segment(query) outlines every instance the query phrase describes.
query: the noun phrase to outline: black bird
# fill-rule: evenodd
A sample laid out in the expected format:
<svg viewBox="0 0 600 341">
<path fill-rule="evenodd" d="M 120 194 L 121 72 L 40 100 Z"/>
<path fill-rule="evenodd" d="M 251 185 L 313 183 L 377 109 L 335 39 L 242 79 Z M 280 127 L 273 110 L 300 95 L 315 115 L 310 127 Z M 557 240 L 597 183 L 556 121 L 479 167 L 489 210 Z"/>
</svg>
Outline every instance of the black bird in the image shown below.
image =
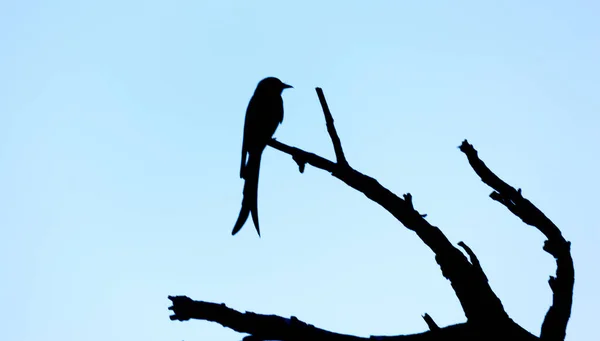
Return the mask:
<svg viewBox="0 0 600 341">
<path fill-rule="evenodd" d="M 233 236 L 242 228 L 250 213 L 256 229 L 260 238 L 260 232 L 257 207 L 257 194 L 260 163 L 262 154 L 267 144 L 271 139 L 276 129 L 283 119 L 283 101 L 281 95 L 283 90 L 292 86 L 286 84 L 274 77 L 268 77 L 259 82 L 247 108 L 244 129 L 240 175 L 245 181 L 241 211 L 232 231 Z"/>
</svg>

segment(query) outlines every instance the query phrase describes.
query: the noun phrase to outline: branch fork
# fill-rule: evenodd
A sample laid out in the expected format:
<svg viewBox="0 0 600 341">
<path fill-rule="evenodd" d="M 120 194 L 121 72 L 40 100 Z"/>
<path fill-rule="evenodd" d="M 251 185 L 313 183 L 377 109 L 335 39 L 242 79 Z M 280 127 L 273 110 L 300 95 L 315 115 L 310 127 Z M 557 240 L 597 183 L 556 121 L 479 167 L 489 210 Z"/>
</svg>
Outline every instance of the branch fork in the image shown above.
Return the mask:
<svg viewBox="0 0 600 341">
<path fill-rule="evenodd" d="M 345 157 L 340 139 L 335 128 L 333 118 L 321 87 L 316 89 L 336 156 L 336 163 L 315 154 L 280 142 L 274 139 L 269 142 L 270 146 L 291 156 L 303 174 L 306 164 L 326 171 L 380 205 L 408 229 L 413 231 L 433 252 L 444 277 L 448 279 L 458 298 L 467 318 L 466 322 L 440 328 L 427 313 L 423 317 L 430 330 L 417 334 L 390 336 L 373 336 L 366 338 L 336 333 L 317 328 L 294 317 L 286 318 L 273 315 L 264 315 L 248 312 L 242 313 L 221 304 L 193 300 L 185 296 L 168 296 L 173 305 L 168 309 L 173 310 L 172 320 L 200 319 L 219 323 L 238 332 L 252 334 L 243 340 L 307 340 L 311 339 L 345 341 L 369 340 L 408 341 L 451 340 L 479 340 L 483 339 L 564 341 L 567 323 L 571 312 L 574 277 L 573 263 L 570 252 L 570 243 L 564 239 L 558 227 L 527 199 L 522 196 L 521 189 L 516 189 L 506 183 L 491 171 L 479 157 L 474 147 L 465 139 L 459 148 L 466 156 L 472 168 L 482 181 L 494 190 L 490 196 L 527 224 L 535 227 L 547 237 L 543 249 L 556 259 L 557 273 L 548 280 L 553 293 L 553 302 L 544 320 L 539 338 L 531 334 L 510 319 L 501 302 L 489 286 L 487 278 L 473 250 L 462 241 L 457 244 L 467 253 L 468 258 L 448 240 L 439 228 L 428 223 L 420 213 L 414 209 L 411 193 L 406 193 L 401 198 L 382 186 L 377 180 L 359 172 L 351 167 Z"/>
</svg>

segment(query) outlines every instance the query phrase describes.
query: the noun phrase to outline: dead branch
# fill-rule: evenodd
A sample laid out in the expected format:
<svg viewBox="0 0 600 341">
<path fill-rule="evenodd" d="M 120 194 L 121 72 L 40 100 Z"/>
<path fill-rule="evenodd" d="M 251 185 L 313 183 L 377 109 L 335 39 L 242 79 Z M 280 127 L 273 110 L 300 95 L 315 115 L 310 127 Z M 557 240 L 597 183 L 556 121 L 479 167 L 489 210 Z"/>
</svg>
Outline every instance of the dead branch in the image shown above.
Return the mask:
<svg viewBox="0 0 600 341">
<path fill-rule="evenodd" d="M 462 252 L 452 245 L 439 228 L 428 223 L 420 213 L 414 209 L 411 194 L 407 193 L 400 198 L 383 186 L 376 180 L 352 168 L 346 160 L 340 140 L 335 128 L 333 119 L 321 88 L 316 88 L 336 156 L 336 163 L 317 155 L 275 140 L 269 142 L 270 146 L 291 156 L 298 165 L 301 174 L 307 164 L 326 171 L 383 207 L 408 229 L 414 231 L 421 240 L 434 252 L 436 261 L 440 266 L 443 276 L 449 280 L 467 317 L 467 322 L 440 328 L 427 313 L 424 318 L 430 330 L 419 334 L 391 336 L 372 336 L 368 339 L 408 341 L 500 339 L 507 340 L 534 340 L 538 339 L 510 319 L 504 309 L 501 302 L 489 286 L 487 278 L 474 252 L 463 242 L 457 243 L 469 255 L 469 261 Z M 559 229 L 540 211 L 517 191 L 492 173 L 478 157 L 474 148 L 465 140 L 460 148 L 467 156 L 472 167 L 484 182 L 496 190 L 491 197 L 505 205 L 508 209 L 528 224 L 535 226 L 549 238 L 543 248 L 557 259 L 557 276 L 550 279 L 550 284 L 554 294 L 554 300 L 542 327 L 542 340 L 562 341 L 571 308 L 574 273 L 569 245 L 562 236 Z M 273 315 L 264 315 L 248 312 L 242 313 L 221 304 L 193 300 L 185 296 L 169 296 L 173 303 L 169 309 L 173 311 L 172 320 L 199 319 L 216 322 L 239 332 L 251 334 L 252 340 L 304 340 L 311 339 L 349 341 L 362 340 L 367 338 L 335 333 L 317 328 L 294 317 L 286 318 Z"/>
<path fill-rule="evenodd" d="M 349 341 L 383 340 L 390 341 L 426 341 L 449 340 L 477 340 L 466 324 L 453 325 L 422 333 L 408 335 L 388 336 L 371 336 L 367 338 L 336 333 L 317 328 L 294 317 L 286 318 L 274 315 L 265 315 L 248 312 L 243 313 L 230 308 L 223 304 L 219 304 L 193 300 L 185 296 L 168 296 L 173 305 L 168 309 L 174 311 L 169 319 L 182 321 L 193 319 L 205 320 L 215 322 L 238 332 L 251 334 L 254 340 L 316 340 Z"/>
<path fill-rule="evenodd" d="M 459 299 L 468 320 L 472 322 L 477 322 L 482 326 L 508 318 L 499 300 L 489 286 L 483 271 L 479 265 L 473 266 L 458 249 L 453 246 L 438 228 L 429 224 L 420 213 L 414 209 L 410 193 L 405 194 L 402 199 L 384 187 L 376 180 L 355 170 L 347 163 L 335 163 L 312 153 L 306 152 L 298 148 L 286 145 L 276 140 L 271 140 L 270 146 L 292 156 L 295 161 L 301 160 L 302 165 L 307 163 L 313 166 L 327 171 L 351 187 L 361 192 L 370 199 L 380 205 L 401 222 L 404 226 L 413 231 L 432 249 L 436 256 L 436 260 L 440 266 L 443 274 L 449 280 Z M 328 132 L 333 142 L 338 160 L 343 154 L 343 149 L 332 119 L 328 125 Z M 321 101 L 326 121 L 331 114 L 321 89 L 317 88 L 317 92 Z"/>
<path fill-rule="evenodd" d="M 567 324 L 570 317 L 574 283 L 574 268 L 570 250 L 570 242 L 566 241 L 557 226 L 540 210 L 532 203 L 522 196 L 521 189 L 517 190 L 502 180 L 490 170 L 478 156 L 477 152 L 471 144 L 465 139 L 459 148 L 466 156 L 471 166 L 483 182 L 495 190 L 489 196 L 494 200 L 502 204 L 525 223 L 535 227 L 547 237 L 543 249 L 555 258 L 557 265 L 556 277 L 551 276 L 549 282 L 553 295 L 553 303 L 546 315 L 542 325 L 540 339 L 551 341 L 562 341 L 565 337 Z"/>
</svg>

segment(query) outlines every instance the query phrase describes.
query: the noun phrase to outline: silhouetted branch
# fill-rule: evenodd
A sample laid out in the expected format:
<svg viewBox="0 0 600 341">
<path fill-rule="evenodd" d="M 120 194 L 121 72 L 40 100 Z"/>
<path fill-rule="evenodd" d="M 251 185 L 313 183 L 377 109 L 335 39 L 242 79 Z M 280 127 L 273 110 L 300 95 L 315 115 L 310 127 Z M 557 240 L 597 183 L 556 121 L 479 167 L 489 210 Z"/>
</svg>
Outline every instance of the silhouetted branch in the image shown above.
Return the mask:
<svg viewBox="0 0 600 341">
<path fill-rule="evenodd" d="M 457 244 L 462 247 L 469 256 L 469 258 L 475 272 L 482 277 L 483 280 L 487 281 L 487 278 L 480 264 L 478 259 L 473 251 L 462 241 L 461 241 Z"/>
<path fill-rule="evenodd" d="M 467 318 L 467 322 L 440 328 L 427 313 L 423 317 L 431 330 L 420 334 L 389 336 L 370 336 L 370 340 L 408 341 L 475 340 L 491 339 L 498 340 L 537 340 L 537 338 L 512 321 L 505 312 L 502 304 L 489 285 L 488 280 L 474 252 L 463 242 L 457 243 L 469 255 L 469 261 L 460 250 L 453 246 L 440 229 L 432 225 L 414 208 L 411 193 L 404 194 L 401 198 L 380 184 L 377 180 L 355 170 L 347 162 L 328 107 L 321 89 L 316 88 L 324 113 L 328 131 L 335 151 L 337 162 L 333 162 L 313 153 L 273 140 L 269 141 L 270 146 L 291 156 L 303 173 L 306 163 L 326 171 L 383 207 L 407 228 L 415 232 L 419 237 L 434 253 L 443 275 L 451 284 Z M 465 140 L 460 148 L 467 156 L 471 165 L 484 182 L 496 190 L 490 197 L 500 202 L 525 222 L 536 227 L 546 235 L 548 239 L 543 248 L 557 259 L 557 277 L 551 277 L 549 282 L 554 294 L 553 304 L 546 316 L 542 329 L 543 340 L 562 341 L 571 308 L 574 272 L 569 246 L 556 226 L 516 190 L 492 173 L 477 156 L 477 152 Z M 174 305 L 168 309 L 173 311 L 172 320 L 198 319 L 216 322 L 239 332 L 252 334 L 247 340 L 326 340 L 349 341 L 367 340 L 367 338 L 335 333 L 314 327 L 293 317 L 285 318 L 274 315 L 264 315 L 248 312 L 242 313 L 221 304 L 193 300 L 185 296 L 169 296 Z"/>
<path fill-rule="evenodd" d="M 173 305 L 168 309 L 174 311 L 169 319 L 182 321 L 193 319 L 200 319 L 215 322 L 241 333 L 251 334 L 251 340 L 316 340 L 349 341 L 383 340 L 390 341 L 430 341 L 453 340 L 477 340 L 476 335 L 467 324 L 452 325 L 444 328 L 437 328 L 434 334 L 430 331 L 416 334 L 392 336 L 372 336 L 368 338 L 336 333 L 317 328 L 294 317 L 286 318 L 274 315 L 265 315 L 248 312 L 243 313 L 230 308 L 223 304 L 219 304 L 193 300 L 185 296 L 168 296 Z"/>
<path fill-rule="evenodd" d="M 337 170 L 337 165 L 333 162 L 317 155 L 316 154 L 307 152 L 295 147 L 290 146 L 282 143 L 274 139 L 273 139 L 267 144 L 270 146 L 287 154 L 291 155 L 293 159 L 299 166 L 307 163 L 313 166 L 333 173 L 336 168 Z M 301 167 L 304 169 L 304 166 Z"/>
<path fill-rule="evenodd" d="M 223 304 L 219 304 L 200 301 L 195 301 L 185 296 L 168 296 L 174 305 L 168 309 L 172 310 L 174 314 L 170 316 L 171 320 L 178 320 L 182 321 L 192 319 L 198 319 L 216 322 L 226 327 L 241 333 L 248 333 L 257 339 L 268 340 L 288 340 L 303 339 L 356 341 L 369 339 L 347 335 L 334 333 L 320 329 L 299 320 L 295 317 L 285 318 L 274 315 L 264 315 L 247 312 L 243 313 L 230 308 Z"/>
<path fill-rule="evenodd" d="M 429 314 L 426 313 L 422 316 L 428 327 L 431 330 L 429 331 L 439 330 L 440 328 L 431 317 Z"/>
<path fill-rule="evenodd" d="M 450 280 L 452 286 L 462 306 L 468 320 L 484 325 L 508 318 L 500 301 L 489 286 L 487 279 L 479 266 L 473 266 L 458 249 L 454 247 L 437 227 L 431 225 L 414 209 L 410 193 L 405 194 L 402 199 L 384 187 L 376 180 L 355 170 L 349 165 L 339 165 L 317 155 L 282 143 L 273 139 L 268 145 L 290 155 L 296 160 L 301 160 L 313 166 L 327 171 L 351 187 L 361 192 L 370 199 L 380 205 L 400 221 L 407 228 L 417 233 L 421 240 L 432 249 L 436 255 L 435 259 L 440 266 L 444 277 Z"/>
<path fill-rule="evenodd" d="M 341 142 L 334 125 L 334 120 L 330 111 L 323 92 L 321 88 L 317 87 L 316 90 L 320 103 L 322 107 L 325 118 L 327 130 L 331 138 L 336 157 L 337 165 L 349 165 L 345 157 L 341 144 Z"/>
<path fill-rule="evenodd" d="M 477 152 L 471 144 L 465 139 L 459 148 L 466 155 L 471 166 L 482 181 L 495 190 L 489 197 L 501 203 L 528 225 L 534 226 L 548 238 L 545 242 L 543 249 L 556 259 L 557 267 L 556 277 L 550 277 L 549 283 L 553 293 L 553 303 L 546 315 L 542 326 L 540 338 L 544 340 L 560 341 L 564 340 L 568 321 L 571 313 L 574 279 L 574 269 L 570 249 L 570 243 L 564 239 L 558 227 L 533 204 L 522 196 L 520 189 L 516 189 L 506 183 L 493 173 L 478 156 Z"/>
</svg>

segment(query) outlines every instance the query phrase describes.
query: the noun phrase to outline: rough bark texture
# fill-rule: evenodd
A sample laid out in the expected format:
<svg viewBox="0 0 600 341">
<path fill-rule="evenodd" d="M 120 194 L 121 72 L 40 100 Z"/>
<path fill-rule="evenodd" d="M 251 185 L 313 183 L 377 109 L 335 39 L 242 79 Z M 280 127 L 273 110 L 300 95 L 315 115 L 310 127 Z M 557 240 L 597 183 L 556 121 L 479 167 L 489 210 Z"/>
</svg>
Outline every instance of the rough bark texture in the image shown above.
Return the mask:
<svg viewBox="0 0 600 341">
<path fill-rule="evenodd" d="M 330 112 L 322 90 L 316 88 L 336 157 L 336 162 L 274 140 L 268 145 L 291 156 L 303 173 L 306 164 L 326 171 L 380 205 L 408 229 L 414 231 L 421 240 L 434 252 L 436 261 L 440 266 L 443 276 L 448 279 L 458 298 L 466 316 L 467 322 L 440 328 L 429 315 L 425 314 L 424 318 L 430 330 L 419 334 L 388 336 L 373 336 L 366 338 L 336 333 L 317 328 L 294 317 L 286 318 L 273 315 L 262 315 L 249 312 L 243 313 L 230 309 L 226 305 L 193 300 L 185 296 L 168 296 L 173 303 L 169 309 L 173 311 L 172 320 L 200 319 L 215 322 L 239 332 L 250 334 L 246 340 L 389 340 L 418 341 L 441 340 L 536 340 L 563 341 L 571 309 L 574 278 L 573 264 L 570 253 L 570 243 L 563 238 L 559 229 L 536 207 L 521 195 L 520 189 L 516 190 L 498 177 L 478 158 L 476 150 L 465 140 L 460 147 L 474 170 L 484 183 L 494 189 L 491 197 L 505 206 L 524 222 L 537 228 L 548 238 L 544 245 L 544 250 L 553 256 L 557 263 L 557 274 L 549 282 L 554 295 L 552 304 L 545 318 L 539 338 L 528 332 L 509 318 L 500 301 L 488 284 L 488 280 L 474 252 L 463 241 L 457 244 L 464 250 L 468 258 L 448 240 L 439 228 L 428 223 L 414 208 L 410 193 L 404 194 L 401 198 L 384 187 L 376 180 L 352 168 L 346 159 Z"/>
</svg>

